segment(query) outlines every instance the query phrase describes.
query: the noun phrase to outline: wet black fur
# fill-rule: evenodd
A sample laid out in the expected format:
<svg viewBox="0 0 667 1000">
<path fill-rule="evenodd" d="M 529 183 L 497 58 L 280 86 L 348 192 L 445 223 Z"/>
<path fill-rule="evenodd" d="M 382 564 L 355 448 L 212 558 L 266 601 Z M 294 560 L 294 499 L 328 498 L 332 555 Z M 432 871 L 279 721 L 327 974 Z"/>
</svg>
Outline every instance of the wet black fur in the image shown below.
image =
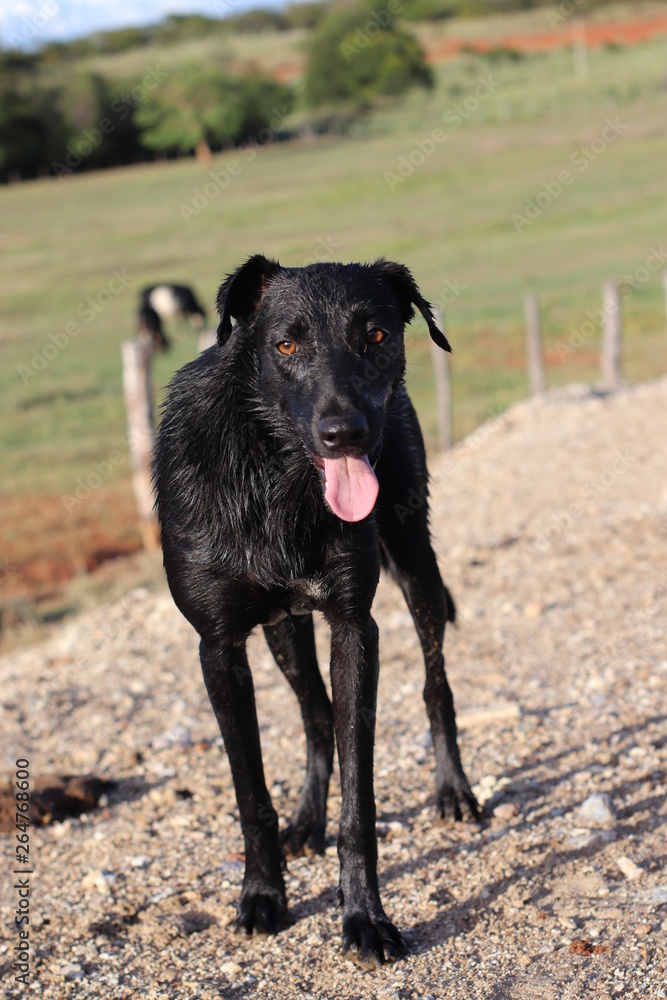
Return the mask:
<svg viewBox="0 0 667 1000">
<path fill-rule="evenodd" d="M 378 668 L 378 637 L 371 611 L 381 563 L 389 569 L 405 595 L 421 641 L 426 667 L 425 700 L 435 747 L 437 810 L 451 819 L 477 815 L 477 806 L 460 762 L 452 697 L 445 675 L 442 645 L 446 621 L 453 619 L 453 605 L 441 579 L 429 537 L 427 504 L 401 517 L 411 491 L 427 496 L 427 471 L 421 430 L 403 384 L 405 365 L 403 330 L 417 306 L 439 346 L 450 349 L 406 267 L 382 260 L 369 265 L 318 264 L 290 270 L 257 255 L 222 283 L 218 298 L 218 343 L 176 374 L 165 405 L 156 451 L 155 479 L 166 572 L 176 604 L 200 634 L 202 671 L 231 765 L 246 847 L 246 869 L 236 925 L 247 932 L 276 932 L 288 921 L 281 855 L 324 848 L 327 795 L 336 739 L 341 770 L 342 806 L 338 843 L 344 948 L 366 967 L 402 953 L 403 939 L 385 915 L 379 898 L 372 767 Z M 251 675 L 245 649 L 248 633 L 261 624 L 274 657 L 297 694 L 307 738 L 306 777 L 297 811 L 283 836 L 265 783 Z M 325 502 L 317 457 L 369 454 L 381 488 L 373 514 L 354 524 L 338 519 Z M 331 704 L 316 662 L 312 617 L 318 609 L 331 627 Z M 385 331 L 382 344 L 369 345 L 365 335 L 376 328 Z M 297 344 L 294 354 L 284 357 L 275 346 L 284 340 Z"/>
</svg>

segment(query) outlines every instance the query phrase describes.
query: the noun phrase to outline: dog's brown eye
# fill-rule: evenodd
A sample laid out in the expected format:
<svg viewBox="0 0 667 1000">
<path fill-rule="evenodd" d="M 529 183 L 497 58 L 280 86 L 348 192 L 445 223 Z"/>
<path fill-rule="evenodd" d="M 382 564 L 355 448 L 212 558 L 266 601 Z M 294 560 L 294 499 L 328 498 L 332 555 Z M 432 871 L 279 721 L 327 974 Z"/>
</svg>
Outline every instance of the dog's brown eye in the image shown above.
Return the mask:
<svg viewBox="0 0 667 1000">
<path fill-rule="evenodd" d="M 365 339 L 368 344 L 375 345 L 379 344 L 385 339 L 385 334 L 383 330 L 379 329 L 375 329 L 367 332 Z"/>
<path fill-rule="evenodd" d="M 296 344 L 293 342 L 285 340 L 278 343 L 276 346 L 279 352 L 284 355 L 291 355 L 295 353 L 296 349 Z"/>
</svg>

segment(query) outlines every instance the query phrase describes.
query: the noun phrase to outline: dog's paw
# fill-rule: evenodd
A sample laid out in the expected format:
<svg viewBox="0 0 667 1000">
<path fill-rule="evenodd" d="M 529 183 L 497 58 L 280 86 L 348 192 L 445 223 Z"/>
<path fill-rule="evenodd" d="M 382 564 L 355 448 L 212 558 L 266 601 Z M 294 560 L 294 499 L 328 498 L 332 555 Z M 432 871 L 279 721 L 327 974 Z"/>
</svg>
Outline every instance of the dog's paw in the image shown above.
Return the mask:
<svg viewBox="0 0 667 1000">
<path fill-rule="evenodd" d="M 479 822 L 481 815 L 481 809 L 466 779 L 456 787 L 446 782 L 437 790 L 436 805 L 438 815 L 445 823 L 462 822 Z"/>
<path fill-rule="evenodd" d="M 382 963 L 394 961 L 406 953 L 407 949 L 406 943 L 394 925 L 385 916 L 372 918 L 363 914 L 353 914 L 343 919 L 343 953 L 363 969 L 379 969 Z"/>
<path fill-rule="evenodd" d="M 278 890 L 269 889 L 262 891 L 255 889 L 249 889 L 243 891 L 237 907 L 237 916 L 235 924 L 235 931 L 246 935 L 259 934 L 276 934 L 291 923 L 287 908 L 285 896 Z"/>
<path fill-rule="evenodd" d="M 317 854 L 323 854 L 325 849 L 325 826 L 320 823 L 314 823 L 307 821 L 300 821 L 295 818 L 280 834 L 281 843 L 285 859 L 288 860 L 305 855 L 311 856 Z"/>
</svg>

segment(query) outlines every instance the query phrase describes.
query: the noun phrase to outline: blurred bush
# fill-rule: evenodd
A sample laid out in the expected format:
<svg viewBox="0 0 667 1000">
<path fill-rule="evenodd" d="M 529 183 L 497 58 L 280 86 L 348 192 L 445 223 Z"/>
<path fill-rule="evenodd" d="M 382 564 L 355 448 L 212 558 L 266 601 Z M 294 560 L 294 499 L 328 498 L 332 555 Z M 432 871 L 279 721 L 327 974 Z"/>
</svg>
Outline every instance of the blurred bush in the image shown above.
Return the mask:
<svg viewBox="0 0 667 1000">
<path fill-rule="evenodd" d="M 397 0 L 390 0 L 385 8 L 375 10 L 370 2 L 356 3 L 335 9 L 320 22 L 309 41 L 304 82 L 304 92 L 307 103 L 314 107 L 343 105 L 363 110 L 381 97 L 399 95 L 416 86 L 433 87 L 433 74 L 426 62 L 423 51 L 415 38 L 397 25 L 397 16 L 403 5 Z"/>
<path fill-rule="evenodd" d="M 270 78 L 255 74 L 244 76 L 231 76 L 215 68 L 202 69 L 198 64 L 182 68 L 149 94 L 136 110 L 133 118 L 141 131 L 141 141 L 146 147 L 165 152 L 177 151 L 185 153 L 195 150 L 201 160 L 209 159 L 211 151 L 253 139 L 266 129 L 273 135 L 270 123 L 277 116 L 283 118 L 292 110 L 293 94 L 290 88 Z"/>
<path fill-rule="evenodd" d="M 35 74 L 38 60 L 36 56 L 16 52 L 0 53 L 0 177 L 6 179 L 27 174 L 46 173 L 51 158 L 63 149 L 69 133 L 68 123 L 61 108 L 59 91 L 55 87 L 45 86 L 35 87 Z"/>
</svg>

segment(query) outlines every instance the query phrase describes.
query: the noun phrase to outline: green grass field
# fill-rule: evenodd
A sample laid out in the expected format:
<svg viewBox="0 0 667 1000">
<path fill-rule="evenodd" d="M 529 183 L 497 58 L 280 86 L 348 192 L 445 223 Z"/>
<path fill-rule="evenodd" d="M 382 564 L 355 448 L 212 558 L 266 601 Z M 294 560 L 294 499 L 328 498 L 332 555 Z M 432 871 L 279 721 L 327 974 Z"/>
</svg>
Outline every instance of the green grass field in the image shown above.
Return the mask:
<svg viewBox="0 0 667 1000">
<path fill-rule="evenodd" d="M 438 89 L 378 113 L 351 138 L 267 147 L 251 160 L 231 151 L 217 157 L 213 169 L 220 172 L 236 160 L 241 170 L 186 224 L 181 211 L 211 179 L 193 159 L 14 185 L 0 189 L 3 318 L 0 333 L 2 493 L 61 495 L 124 444 L 125 415 L 121 383 L 120 344 L 133 333 L 137 294 L 144 284 L 165 279 L 193 284 L 210 307 L 221 278 L 248 255 L 259 250 L 295 267 L 313 259 L 369 260 L 381 254 L 408 263 L 429 299 L 445 300 L 448 335 L 454 347 L 455 433 L 459 437 L 527 392 L 523 355 L 523 294 L 530 289 L 540 296 L 551 384 L 597 378 L 598 331 L 563 363 L 557 363 L 557 349 L 600 303 L 602 280 L 632 274 L 662 248 L 667 228 L 667 44 L 659 40 L 630 49 L 590 51 L 588 80 L 577 76 L 568 50 L 497 64 L 467 54 L 440 66 Z M 629 380 L 647 378 L 667 371 L 667 341 L 662 273 L 667 261 L 654 272 L 637 272 L 636 287 L 624 302 L 625 368 Z M 415 321 L 410 333 L 408 383 L 430 443 L 435 433 L 434 389 L 426 328 Z M 568 168 L 574 180 L 518 233 L 511 220 Z M 173 353 L 157 360 L 155 374 L 158 387 L 195 352 L 195 336 L 180 332 Z M 490 73 L 494 89 L 458 128 L 452 125 L 454 111 Z M 429 147 L 434 128 L 447 135 L 393 190 L 384 176 Z M 592 143 L 597 151 L 584 171 L 570 161 L 577 150 Z M 620 121 L 621 134 L 599 148 L 607 119 Z M 120 464 L 100 491 L 129 478 L 128 462 Z M 114 270 L 126 274 L 124 287 L 109 292 Z M 63 335 L 68 322 L 80 328 L 65 347 Z"/>
</svg>

